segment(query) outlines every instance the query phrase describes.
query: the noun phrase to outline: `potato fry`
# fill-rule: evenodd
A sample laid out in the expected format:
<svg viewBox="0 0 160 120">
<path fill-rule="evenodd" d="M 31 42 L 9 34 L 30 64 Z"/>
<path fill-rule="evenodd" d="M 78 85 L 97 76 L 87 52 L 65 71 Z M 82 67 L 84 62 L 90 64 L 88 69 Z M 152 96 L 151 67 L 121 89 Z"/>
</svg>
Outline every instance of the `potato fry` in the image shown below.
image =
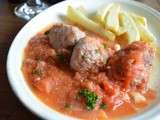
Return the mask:
<svg viewBox="0 0 160 120">
<path fill-rule="evenodd" d="M 131 16 L 133 17 L 134 21 L 135 22 L 137 27 L 140 34 L 140 36 L 141 40 L 145 41 L 149 43 L 153 46 L 155 46 L 156 38 L 149 30 L 147 27 L 147 22 L 146 18 L 145 18 L 141 16 L 135 15 L 137 14 L 132 14 Z"/>
<path fill-rule="evenodd" d="M 127 30 L 123 27 L 120 26 L 117 32 L 116 33 L 117 36 L 119 36 L 127 32 Z"/>
<path fill-rule="evenodd" d="M 116 4 L 114 4 L 109 10 L 107 15 L 105 19 L 105 27 L 110 30 L 116 33 L 118 31 L 119 27 L 119 19 L 120 5 Z"/>
<path fill-rule="evenodd" d="M 132 43 L 132 42 L 140 40 L 140 35 L 136 25 L 133 19 L 131 19 L 133 18 L 129 16 L 128 13 L 124 12 L 121 12 L 120 15 L 120 20 L 122 27 L 124 27 L 125 30 L 127 30 L 126 35 L 127 35 L 126 38 L 128 42 L 128 43 Z"/>
<path fill-rule="evenodd" d="M 113 3 L 110 4 L 103 8 L 99 9 L 96 13 L 95 17 L 96 21 L 102 24 L 103 26 L 105 23 L 105 18 L 109 10 L 113 5 Z"/>
<path fill-rule="evenodd" d="M 93 21 L 87 17 L 82 13 L 79 11 L 75 9 L 70 6 L 68 6 L 67 15 L 68 18 L 72 21 L 80 25 L 88 30 L 93 31 L 91 32 L 98 33 L 100 35 L 105 37 L 110 40 L 115 40 L 115 35 L 111 32 L 104 29 L 98 24 Z"/>
<path fill-rule="evenodd" d="M 137 15 L 138 14 L 133 13 L 129 13 L 129 15 L 133 18 L 136 23 L 144 26 L 147 27 L 147 19 L 145 17 Z"/>
<path fill-rule="evenodd" d="M 105 27 L 104 22 L 103 23 L 100 19 L 100 16 L 94 15 L 95 16 L 91 16 L 91 20 L 92 20 L 104 28 Z"/>
<path fill-rule="evenodd" d="M 156 37 L 149 31 L 149 29 L 142 25 L 137 25 L 137 27 L 139 31 L 141 39 L 142 40 L 147 42 L 153 46 L 155 46 L 156 41 Z"/>
</svg>

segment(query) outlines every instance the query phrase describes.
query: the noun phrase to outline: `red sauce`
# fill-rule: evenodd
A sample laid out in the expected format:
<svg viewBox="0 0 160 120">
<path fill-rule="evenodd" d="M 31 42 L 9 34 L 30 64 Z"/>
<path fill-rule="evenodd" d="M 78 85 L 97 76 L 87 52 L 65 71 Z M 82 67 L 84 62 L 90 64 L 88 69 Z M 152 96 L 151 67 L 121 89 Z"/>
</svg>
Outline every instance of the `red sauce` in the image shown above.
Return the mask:
<svg viewBox="0 0 160 120">
<path fill-rule="evenodd" d="M 47 105 L 56 110 L 65 114 L 73 116 L 79 118 L 90 120 L 96 120 L 94 119 L 103 120 L 115 118 L 125 117 L 136 113 L 148 106 L 156 97 L 155 92 L 150 90 L 146 91 L 143 95 L 146 97 L 146 101 L 139 104 L 136 104 L 131 98 L 128 93 L 120 88 L 120 83 L 116 83 L 109 80 L 104 71 L 100 71 L 100 72 L 96 74 L 92 74 L 88 73 L 87 77 L 75 72 L 75 71 L 71 70 L 67 61 L 61 61 L 56 54 L 56 53 L 49 43 L 48 38 L 44 35 L 39 34 L 31 39 L 28 44 L 25 50 L 24 61 L 22 66 L 22 70 L 27 81 L 30 86 L 35 94 Z M 90 111 L 86 109 L 85 102 L 81 99 L 77 98 L 77 93 L 83 86 L 94 91 L 103 98 L 100 100 L 107 104 L 107 106 L 105 109 L 101 109 L 97 106 L 95 109 Z M 70 104 L 71 106 L 69 107 L 65 104 Z"/>
</svg>

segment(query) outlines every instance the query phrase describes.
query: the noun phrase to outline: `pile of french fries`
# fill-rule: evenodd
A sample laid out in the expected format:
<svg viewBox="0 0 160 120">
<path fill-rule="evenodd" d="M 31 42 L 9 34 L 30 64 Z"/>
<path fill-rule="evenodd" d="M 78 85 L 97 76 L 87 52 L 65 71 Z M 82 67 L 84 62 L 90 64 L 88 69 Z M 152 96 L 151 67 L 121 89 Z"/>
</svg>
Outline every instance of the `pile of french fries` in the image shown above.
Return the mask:
<svg viewBox="0 0 160 120">
<path fill-rule="evenodd" d="M 87 16 L 85 13 L 78 9 L 76 9 L 68 5 L 67 16 L 71 21 L 80 25 L 86 29 L 93 32 L 98 34 L 108 39 L 113 41 L 116 40 L 116 37 L 122 35 L 126 36 L 124 38 L 127 42 L 128 44 L 133 42 L 136 41 L 142 40 L 150 43 L 153 44 L 156 40 L 155 36 L 151 33 L 149 29 L 148 30 L 147 20 L 145 17 L 137 15 L 137 14 L 124 11 L 119 4 L 113 3 L 111 3 L 105 7 L 98 10 L 97 11 L 93 16 Z"/>
</svg>

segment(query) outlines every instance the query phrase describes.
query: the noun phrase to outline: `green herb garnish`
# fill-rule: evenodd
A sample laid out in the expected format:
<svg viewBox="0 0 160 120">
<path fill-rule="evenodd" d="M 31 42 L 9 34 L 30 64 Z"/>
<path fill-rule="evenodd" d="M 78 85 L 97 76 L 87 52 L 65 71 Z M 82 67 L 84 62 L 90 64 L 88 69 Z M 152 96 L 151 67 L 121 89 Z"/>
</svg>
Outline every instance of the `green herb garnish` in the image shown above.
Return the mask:
<svg viewBox="0 0 160 120">
<path fill-rule="evenodd" d="M 50 31 L 50 30 L 48 30 L 43 34 L 48 35 Z"/>
<path fill-rule="evenodd" d="M 107 107 L 108 106 L 104 103 L 101 103 L 100 106 L 101 109 L 106 109 Z"/>
<path fill-rule="evenodd" d="M 79 95 L 85 98 L 86 102 L 87 109 L 89 110 L 93 110 L 95 107 L 98 100 L 98 95 L 97 97 L 96 93 L 92 92 L 87 89 L 83 89 L 79 91 Z"/>
</svg>

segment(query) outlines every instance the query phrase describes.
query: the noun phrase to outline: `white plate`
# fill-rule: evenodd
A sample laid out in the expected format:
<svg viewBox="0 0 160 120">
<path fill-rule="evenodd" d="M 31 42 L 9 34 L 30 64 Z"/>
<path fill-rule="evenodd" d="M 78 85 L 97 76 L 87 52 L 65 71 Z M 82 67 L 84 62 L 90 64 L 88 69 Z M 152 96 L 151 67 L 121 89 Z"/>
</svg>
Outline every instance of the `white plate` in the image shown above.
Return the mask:
<svg viewBox="0 0 160 120">
<path fill-rule="evenodd" d="M 132 11 L 136 13 L 144 16 L 147 18 L 149 27 L 155 35 L 159 41 L 160 37 L 160 16 L 158 12 L 154 10 L 147 6 L 137 2 L 125 0 L 68 0 L 55 5 L 46 10 L 34 18 L 23 27 L 17 35 L 14 40 L 10 48 L 7 61 L 7 71 L 10 84 L 11 85 L 13 90 L 17 96 L 25 106 L 40 117 L 44 119 L 53 120 L 71 120 L 75 119 L 68 116 L 66 116 L 56 111 L 55 111 L 44 104 L 34 95 L 24 79 L 21 69 L 23 54 L 24 49 L 29 40 L 40 31 L 41 31 L 51 24 L 62 21 L 61 17 L 66 15 L 66 10 L 68 5 L 72 5 L 73 7 L 77 7 L 83 5 L 89 12 L 93 12 L 99 8 L 111 2 L 116 2 L 120 3 L 123 7 L 125 9 L 128 11 Z M 158 120 L 158 114 L 160 114 L 160 105 L 157 103 L 155 103 L 143 113 L 140 114 L 128 119 L 142 120 L 147 119 L 145 120 L 151 119 L 153 120 L 153 117 Z"/>
</svg>

